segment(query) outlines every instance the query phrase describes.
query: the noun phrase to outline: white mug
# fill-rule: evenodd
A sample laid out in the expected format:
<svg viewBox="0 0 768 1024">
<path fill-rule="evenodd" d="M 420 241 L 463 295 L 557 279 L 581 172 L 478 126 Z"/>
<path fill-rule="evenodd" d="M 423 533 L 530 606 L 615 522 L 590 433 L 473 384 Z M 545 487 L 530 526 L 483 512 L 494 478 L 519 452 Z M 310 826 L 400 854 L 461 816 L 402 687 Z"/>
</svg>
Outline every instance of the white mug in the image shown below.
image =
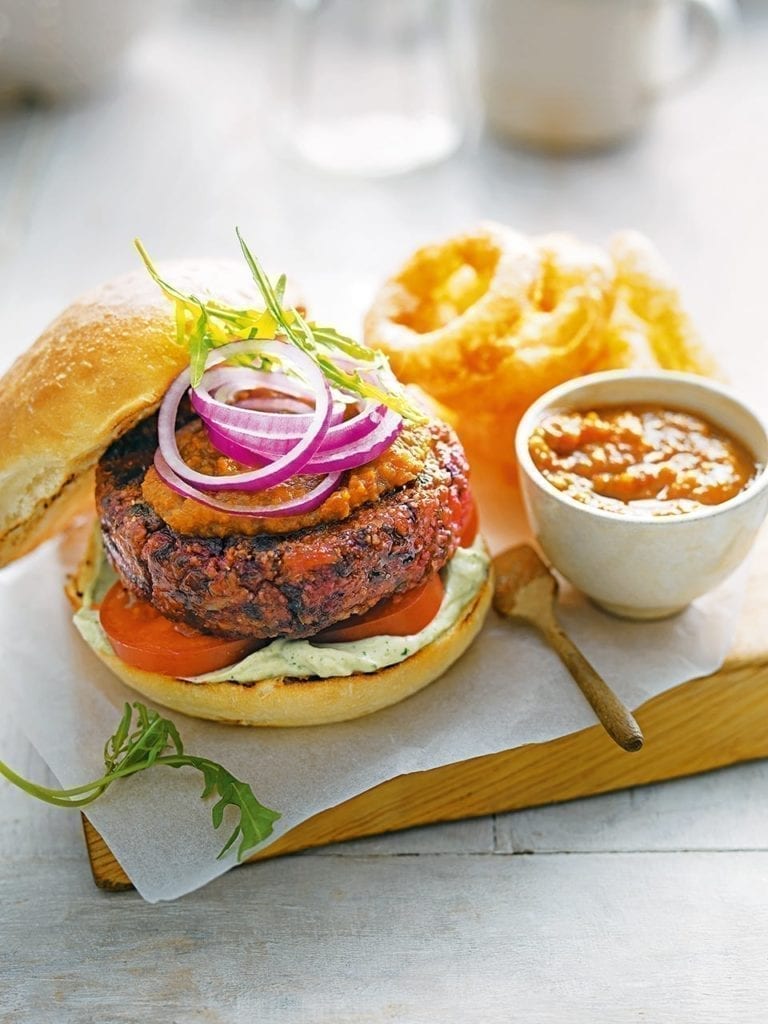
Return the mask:
<svg viewBox="0 0 768 1024">
<path fill-rule="evenodd" d="M 480 81 L 489 128 L 500 136 L 548 150 L 577 150 L 616 144 L 635 134 L 644 124 L 655 101 L 669 91 L 698 77 L 713 59 L 733 17 L 732 0 L 481 0 L 478 29 L 478 50 Z M 661 67 L 669 61 L 670 42 L 676 26 L 674 18 L 684 14 L 691 16 L 689 29 L 685 34 L 686 58 L 678 58 L 676 67 Z"/>
</svg>

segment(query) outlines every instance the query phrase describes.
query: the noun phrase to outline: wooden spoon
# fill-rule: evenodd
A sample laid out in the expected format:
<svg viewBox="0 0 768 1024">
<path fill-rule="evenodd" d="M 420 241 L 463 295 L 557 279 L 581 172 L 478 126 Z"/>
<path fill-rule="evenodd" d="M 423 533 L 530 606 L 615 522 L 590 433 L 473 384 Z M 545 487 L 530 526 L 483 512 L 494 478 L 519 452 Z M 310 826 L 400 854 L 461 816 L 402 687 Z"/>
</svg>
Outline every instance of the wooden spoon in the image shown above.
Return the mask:
<svg viewBox="0 0 768 1024">
<path fill-rule="evenodd" d="M 524 621 L 536 627 L 563 661 L 608 734 L 619 746 L 628 751 L 638 751 L 643 745 L 644 739 L 641 731 L 633 716 L 563 631 L 556 619 L 554 608 L 559 584 L 534 549 L 526 543 L 506 550 L 494 559 L 496 579 L 495 585 L 494 606 L 500 614 L 511 619 Z"/>
</svg>

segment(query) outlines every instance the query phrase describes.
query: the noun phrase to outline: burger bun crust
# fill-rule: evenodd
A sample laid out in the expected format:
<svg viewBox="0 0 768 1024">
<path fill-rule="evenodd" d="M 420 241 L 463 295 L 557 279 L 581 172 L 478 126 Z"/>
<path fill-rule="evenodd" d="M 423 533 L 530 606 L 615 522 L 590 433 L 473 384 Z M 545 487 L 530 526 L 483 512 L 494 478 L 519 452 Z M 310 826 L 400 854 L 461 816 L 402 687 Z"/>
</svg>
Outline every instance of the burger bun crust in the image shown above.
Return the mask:
<svg viewBox="0 0 768 1024">
<path fill-rule="evenodd" d="M 172 306 L 143 268 L 113 280 L 72 303 L 48 327 L 30 349 L 18 358 L 0 382 L 0 567 L 19 557 L 64 527 L 74 515 L 93 501 L 93 468 L 109 444 L 157 408 L 167 388 L 189 362 L 187 347 L 177 343 Z M 257 291 L 245 268 L 235 263 L 190 260 L 160 265 L 161 274 L 182 289 L 202 297 L 210 295 L 239 306 L 255 305 Z"/>
</svg>

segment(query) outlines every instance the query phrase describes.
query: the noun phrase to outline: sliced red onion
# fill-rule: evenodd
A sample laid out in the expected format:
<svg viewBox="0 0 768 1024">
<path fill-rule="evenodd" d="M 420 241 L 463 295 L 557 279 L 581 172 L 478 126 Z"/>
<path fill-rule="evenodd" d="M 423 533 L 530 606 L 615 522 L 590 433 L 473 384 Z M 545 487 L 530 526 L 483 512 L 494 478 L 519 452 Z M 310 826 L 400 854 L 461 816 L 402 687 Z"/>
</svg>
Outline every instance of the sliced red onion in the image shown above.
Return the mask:
<svg viewBox="0 0 768 1024">
<path fill-rule="evenodd" d="M 321 448 L 303 468 L 302 473 L 323 473 L 353 469 L 372 461 L 389 448 L 402 429 L 402 422 L 399 416 L 392 412 L 372 431 L 352 443 L 326 452 Z M 212 444 L 227 457 L 250 466 L 262 466 L 267 457 L 255 449 L 239 442 L 231 435 L 218 429 L 215 425 L 206 424 L 206 429 Z"/>
<path fill-rule="evenodd" d="M 212 445 L 225 456 L 243 464 L 257 468 L 269 463 L 270 459 L 251 448 L 232 439 L 230 435 L 219 429 L 215 424 L 205 423 L 205 430 Z"/>
<path fill-rule="evenodd" d="M 312 428 L 315 412 L 305 403 L 293 402 L 296 411 L 289 411 L 279 407 L 292 400 L 279 398 L 274 399 L 277 408 L 269 409 L 272 399 L 254 399 L 252 403 L 248 401 L 240 401 L 236 405 L 223 403 L 216 395 L 210 394 L 201 387 L 190 390 L 191 405 L 205 423 L 215 423 L 222 431 L 238 431 L 244 435 L 282 443 L 281 454 L 288 451 Z M 345 405 L 341 402 L 333 402 L 328 426 L 340 424 L 345 413 Z M 244 390 L 240 387 L 235 393 Z"/>
<path fill-rule="evenodd" d="M 392 410 L 388 410 L 382 421 L 373 430 L 347 445 L 328 451 L 322 445 L 305 467 L 304 472 L 329 472 L 353 469 L 372 461 L 389 448 L 400 433 L 403 426 L 401 417 Z"/>
<path fill-rule="evenodd" d="M 333 397 L 322 371 L 308 356 L 290 344 L 277 340 L 269 342 L 239 341 L 220 347 L 210 354 L 200 386 L 190 389 L 191 404 L 201 417 L 213 445 L 225 455 L 254 469 L 226 477 L 199 473 L 186 464 L 179 453 L 175 433 L 178 406 L 189 384 L 186 372 L 175 381 L 161 405 L 158 423 L 159 447 L 154 460 L 158 472 L 171 489 L 208 507 L 234 515 L 267 518 L 306 513 L 318 507 L 337 485 L 342 473 L 371 461 L 389 447 L 402 429 L 402 419 L 397 413 L 371 399 L 362 401 L 353 395 Z M 325 478 L 303 497 L 269 507 L 225 504 L 207 491 L 260 491 L 276 485 L 298 473 L 322 473 Z M 264 355 L 292 365 L 303 379 L 281 371 L 222 365 L 239 354 Z M 371 367 L 353 367 L 373 383 L 381 384 Z M 357 412 L 344 420 L 348 401 L 357 402 Z M 262 389 L 270 391 L 269 395 L 248 397 L 247 393 Z"/>
<path fill-rule="evenodd" d="M 314 404 L 314 394 L 308 386 L 298 379 L 276 371 L 265 371 L 243 366 L 234 366 L 224 367 L 219 365 L 205 371 L 202 382 L 207 390 L 214 394 L 216 400 L 223 403 L 234 402 L 238 393 L 262 388 L 266 390 L 279 392 L 283 395 Z"/>
<path fill-rule="evenodd" d="M 348 419 L 330 428 L 319 450 L 328 451 L 342 445 L 346 445 L 363 438 L 379 425 L 385 417 L 388 410 L 385 406 L 378 404 L 370 398 L 362 403 L 357 413 Z"/>
<path fill-rule="evenodd" d="M 372 400 L 366 400 L 354 416 L 342 423 L 330 426 L 317 452 L 307 465 L 306 472 L 326 472 L 334 470 L 355 468 L 377 457 L 392 443 L 402 428 L 402 421 L 399 415 Z M 259 456 L 265 459 L 278 458 L 290 450 L 292 442 L 281 437 L 269 436 L 231 424 L 231 416 L 214 414 L 202 414 L 212 443 L 227 456 L 248 465 L 259 465 Z"/>
<path fill-rule="evenodd" d="M 266 412 L 222 403 L 213 398 L 204 387 L 200 386 L 191 390 L 190 398 L 193 409 L 207 422 L 214 422 L 223 429 L 233 429 L 285 440 L 293 447 L 298 439 L 302 438 L 315 419 L 315 411 L 307 411 L 299 414 Z"/>
<path fill-rule="evenodd" d="M 372 401 L 366 401 L 355 415 L 344 421 L 330 426 L 319 448 L 320 452 L 330 452 L 339 447 L 348 445 L 363 439 L 374 431 L 387 416 L 388 410 Z M 290 449 L 292 441 L 284 436 L 281 428 L 280 436 L 256 431 L 232 424 L 230 416 L 220 416 L 215 412 L 211 415 L 201 413 L 201 417 L 208 426 L 215 426 L 219 436 L 225 435 L 235 442 L 269 458 L 279 457 Z M 399 419 L 396 413 L 391 414 Z"/>
<path fill-rule="evenodd" d="M 316 403 L 304 436 L 284 454 L 268 465 L 252 471 L 228 476 L 218 476 L 201 473 L 190 468 L 181 458 L 175 436 L 177 410 L 181 400 L 188 387 L 188 375 L 186 371 L 179 376 L 167 393 L 161 406 L 158 421 L 159 452 L 163 461 L 172 472 L 187 483 L 210 490 L 240 490 L 251 491 L 262 490 L 280 483 L 299 472 L 317 450 L 325 435 L 331 418 L 332 406 L 330 389 L 322 373 L 313 361 L 298 349 L 285 342 L 259 342 L 258 352 L 274 355 L 297 366 L 315 390 Z M 217 351 L 223 352 L 243 343 L 235 343 Z M 232 410 L 244 414 L 252 414 L 252 410 Z M 280 420 L 279 414 L 264 414 Z M 297 418 L 292 414 L 287 414 L 286 419 Z"/>
<path fill-rule="evenodd" d="M 212 398 L 218 403 L 270 413 L 289 414 L 307 414 L 314 405 L 314 396 L 308 387 L 306 389 L 292 386 L 299 383 L 278 373 L 269 373 L 242 368 L 230 368 L 239 370 L 244 376 L 225 378 L 227 382 L 217 385 L 215 383 L 207 384 L 207 376 L 204 376 L 203 381 Z M 338 400 L 334 401 L 331 425 L 340 422 L 344 419 L 346 404 Z M 266 391 L 269 393 L 242 398 L 238 396 L 256 391 Z M 220 371 L 208 371 L 212 374 Z"/>
<path fill-rule="evenodd" d="M 273 396 L 255 396 L 244 398 L 240 398 L 231 403 L 241 408 L 252 409 L 257 409 L 263 412 L 302 414 L 306 413 L 308 406 L 305 402 L 283 396 L 277 395 Z M 218 393 L 214 392 L 213 397 L 220 401 L 222 400 Z"/>
<path fill-rule="evenodd" d="M 276 518 L 292 515 L 300 515 L 315 510 L 334 491 L 341 476 L 341 472 L 329 474 L 314 488 L 301 497 L 277 504 L 263 507 L 255 507 L 251 505 L 242 505 L 226 504 L 192 486 L 175 474 L 158 450 L 155 457 L 155 467 L 159 475 L 172 490 L 184 497 L 190 498 L 207 507 L 234 515 L 248 516 L 254 518 Z"/>
</svg>

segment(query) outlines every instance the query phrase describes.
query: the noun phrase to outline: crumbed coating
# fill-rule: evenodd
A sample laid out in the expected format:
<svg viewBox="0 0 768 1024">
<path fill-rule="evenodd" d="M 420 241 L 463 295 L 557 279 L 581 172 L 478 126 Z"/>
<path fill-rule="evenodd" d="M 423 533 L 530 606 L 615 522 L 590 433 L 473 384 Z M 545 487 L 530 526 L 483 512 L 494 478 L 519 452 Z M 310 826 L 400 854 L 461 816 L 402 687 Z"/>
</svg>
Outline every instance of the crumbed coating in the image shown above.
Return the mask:
<svg viewBox="0 0 768 1024">
<path fill-rule="evenodd" d="M 473 464 L 514 468 L 514 435 L 525 409 L 546 391 L 572 378 L 605 369 L 657 367 L 711 375 L 717 370 L 711 358 L 702 347 L 666 267 L 651 243 L 636 232 L 620 232 L 603 248 L 560 233 L 530 238 L 498 224 L 484 224 L 475 230 L 418 249 L 380 289 L 365 319 L 365 341 L 386 353 L 399 380 L 418 385 L 449 409 Z"/>
</svg>

